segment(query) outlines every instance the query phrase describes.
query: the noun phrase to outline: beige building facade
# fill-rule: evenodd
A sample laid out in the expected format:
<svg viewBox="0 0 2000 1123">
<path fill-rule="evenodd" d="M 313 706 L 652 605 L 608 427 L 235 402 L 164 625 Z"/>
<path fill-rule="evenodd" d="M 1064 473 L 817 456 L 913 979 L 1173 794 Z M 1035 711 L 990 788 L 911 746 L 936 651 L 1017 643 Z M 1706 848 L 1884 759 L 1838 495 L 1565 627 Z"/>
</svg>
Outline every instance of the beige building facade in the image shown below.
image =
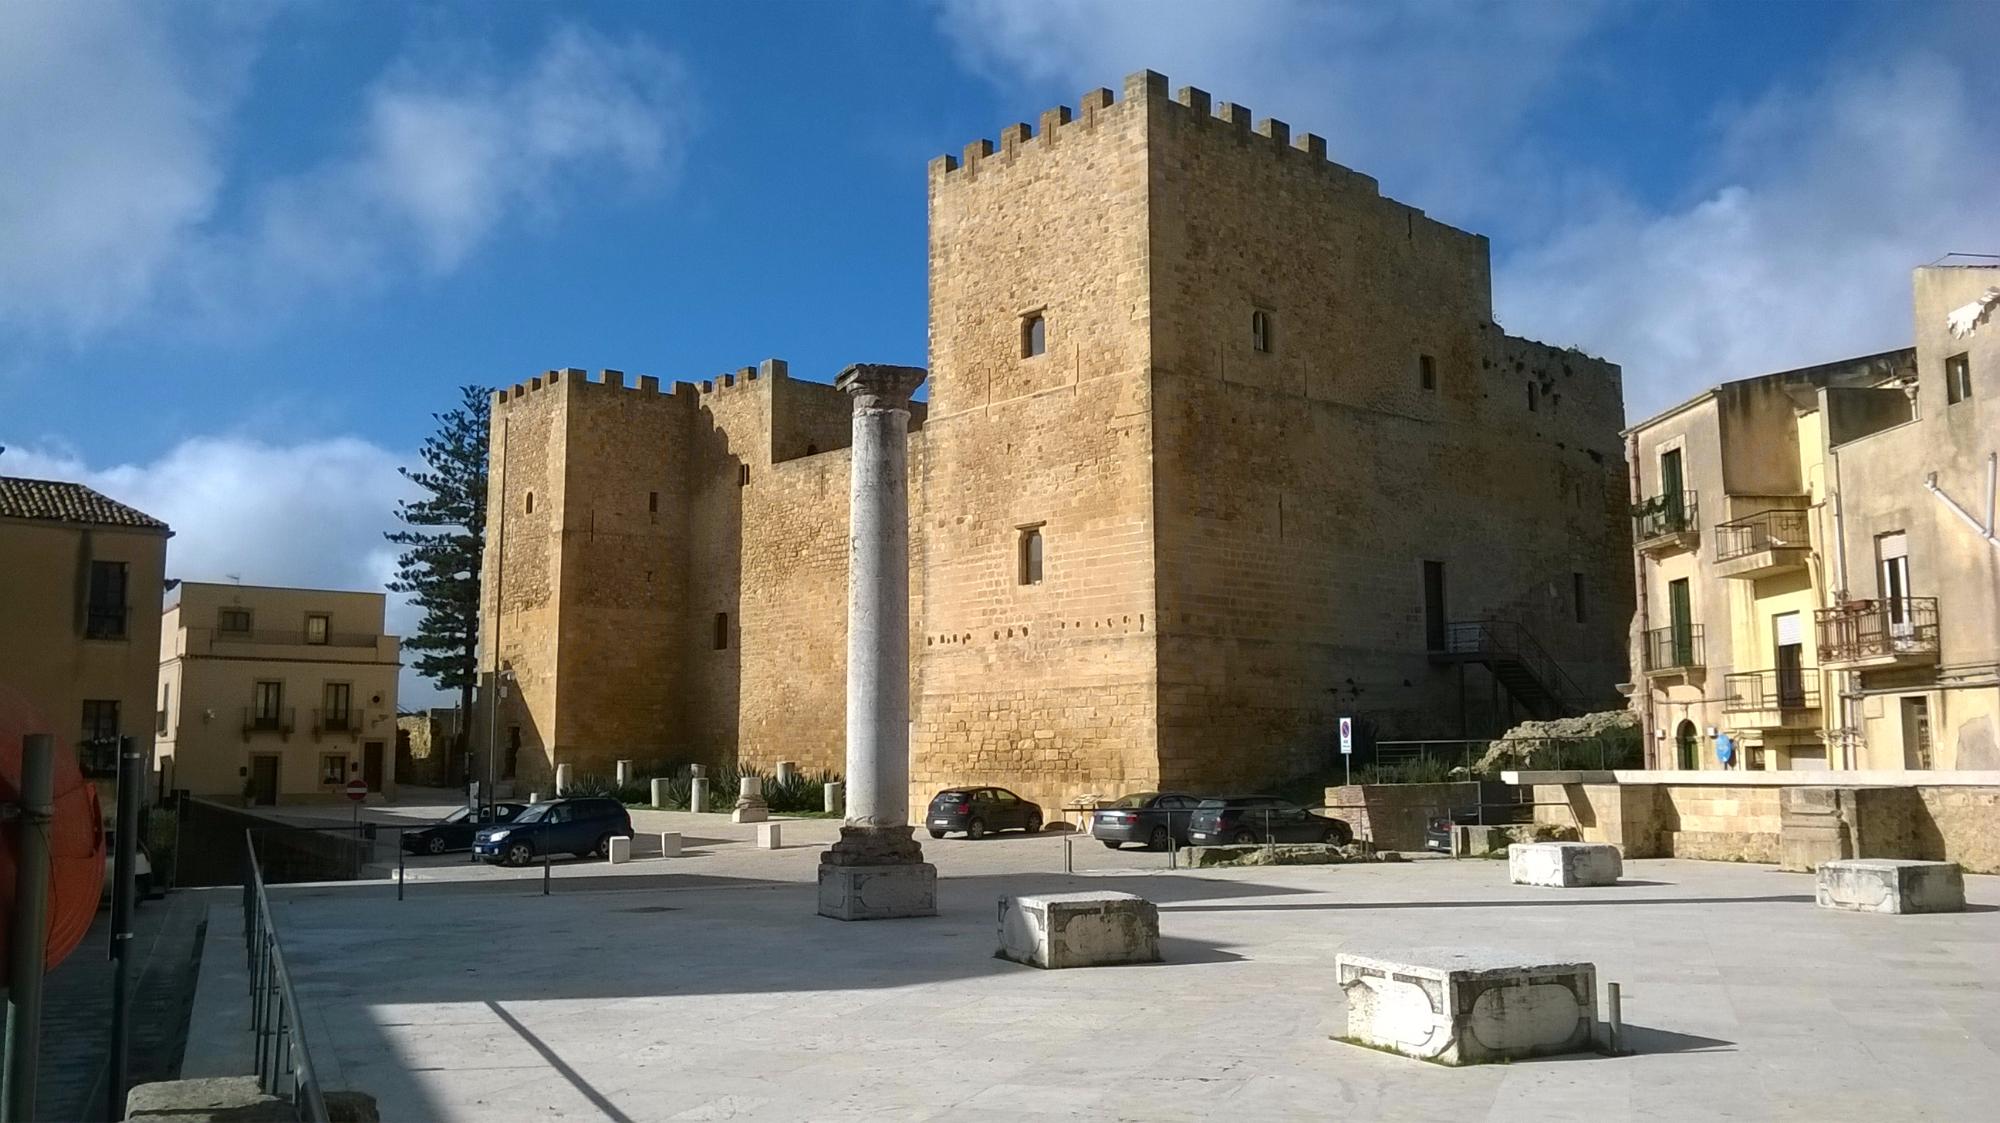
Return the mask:
<svg viewBox="0 0 2000 1123">
<path fill-rule="evenodd" d="M 159 682 L 156 752 L 165 784 L 199 796 L 258 805 L 344 800 L 349 781 L 363 780 L 372 799 L 394 798 L 399 640 L 385 633 L 385 596 L 381 593 L 180 582 L 166 596 L 156 660 Z"/>
<path fill-rule="evenodd" d="M 1638 599 L 1633 648 L 1634 704 L 1647 724 L 1650 765 L 1669 769 L 1992 769 L 2000 766 L 2000 556 L 1992 528 L 1992 481 L 2000 432 L 2000 355 L 1986 293 L 2000 284 L 2000 268 L 1947 266 L 1920 268 L 1913 276 L 1917 347 L 1723 384 L 1630 429 Z"/>
<path fill-rule="evenodd" d="M 87 775 L 100 783 L 108 813 L 117 769 L 117 738 L 130 735 L 150 745 L 158 662 L 159 622 L 154 610 L 163 587 L 168 525 L 79 484 L 0 476 L 0 683 L 24 696 L 63 744 L 74 747 Z"/>
<path fill-rule="evenodd" d="M 1155 786 L 1248 787 L 1335 766 L 1334 727 L 1346 715 L 1382 738 L 1490 735 L 1512 720 L 1615 703 L 1632 597 L 1619 370 L 1589 356 L 1507 336 L 1492 322 L 1488 243 L 1378 194 L 1374 180 L 1328 161 L 1324 141 L 1145 73 L 984 141 L 929 166 L 931 379 L 910 437 L 913 804 L 943 785 L 1000 783 L 1046 805 Z M 696 384 L 554 370 L 495 395 L 481 669 L 505 676 L 499 722 L 475 734 L 526 787 L 543 787 L 554 763 L 609 774 L 613 761 L 784 760 L 838 770 L 843 752 L 849 402 L 770 361 Z"/>
</svg>

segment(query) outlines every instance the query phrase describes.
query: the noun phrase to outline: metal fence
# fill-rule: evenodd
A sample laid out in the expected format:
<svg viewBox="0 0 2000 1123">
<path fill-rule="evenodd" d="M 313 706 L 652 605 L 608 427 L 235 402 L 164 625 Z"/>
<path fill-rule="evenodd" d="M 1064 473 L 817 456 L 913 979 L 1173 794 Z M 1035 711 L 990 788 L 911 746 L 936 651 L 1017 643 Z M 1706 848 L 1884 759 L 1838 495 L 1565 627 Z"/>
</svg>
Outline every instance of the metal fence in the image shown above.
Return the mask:
<svg viewBox="0 0 2000 1123">
<path fill-rule="evenodd" d="M 330 1118 L 303 1027 L 301 1011 L 272 918 L 255 832 L 245 832 L 246 872 L 243 887 L 244 926 L 250 979 L 251 1028 L 255 1037 L 255 1072 L 265 1093 L 286 1098 L 306 1123 L 324 1123 Z"/>
</svg>

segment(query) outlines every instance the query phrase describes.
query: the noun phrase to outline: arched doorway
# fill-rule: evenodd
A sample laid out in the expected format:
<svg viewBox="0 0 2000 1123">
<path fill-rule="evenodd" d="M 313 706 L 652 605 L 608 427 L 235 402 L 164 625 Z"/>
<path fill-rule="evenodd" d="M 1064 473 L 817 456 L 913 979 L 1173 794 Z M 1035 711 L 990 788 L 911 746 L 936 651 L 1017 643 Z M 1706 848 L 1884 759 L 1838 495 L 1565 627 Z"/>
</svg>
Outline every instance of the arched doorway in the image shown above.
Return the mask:
<svg viewBox="0 0 2000 1123">
<path fill-rule="evenodd" d="M 1692 721 L 1684 720 L 1679 725 L 1676 732 L 1677 756 L 1677 768 L 1685 770 L 1696 770 L 1700 768 L 1699 755 L 1699 732 L 1697 727 Z"/>
</svg>

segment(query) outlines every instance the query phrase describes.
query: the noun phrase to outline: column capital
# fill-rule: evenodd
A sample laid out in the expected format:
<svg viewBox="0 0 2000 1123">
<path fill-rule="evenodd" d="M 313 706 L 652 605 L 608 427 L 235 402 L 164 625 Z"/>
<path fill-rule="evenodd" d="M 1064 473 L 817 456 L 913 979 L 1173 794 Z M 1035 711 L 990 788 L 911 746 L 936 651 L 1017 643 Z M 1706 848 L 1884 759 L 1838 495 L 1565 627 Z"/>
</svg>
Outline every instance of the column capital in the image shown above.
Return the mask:
<svg viewBox="0 0 2000 1123">
<path fill-rule="evenodd" d="M 851 394 L 856 413 L 873 409 L 889 409 L 906 410 L 912 393 L 928 377 L 926 368 L 880 364 L 852 364 L 835 378 L 834 387 Z"/>
</svg>

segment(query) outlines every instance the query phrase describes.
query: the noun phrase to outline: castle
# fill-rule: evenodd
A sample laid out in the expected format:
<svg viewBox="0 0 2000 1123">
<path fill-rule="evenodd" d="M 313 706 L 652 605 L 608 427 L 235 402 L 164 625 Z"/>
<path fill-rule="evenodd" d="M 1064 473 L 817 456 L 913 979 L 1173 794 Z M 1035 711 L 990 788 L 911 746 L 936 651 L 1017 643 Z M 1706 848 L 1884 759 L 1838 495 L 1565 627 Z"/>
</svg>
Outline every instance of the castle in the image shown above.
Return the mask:
<svg viewBox="0 0 2000 1123">
<path fill-rule="evenodd" d="M 1513 718 L 1617 703 L 1633 594 L 1619 368 L 1586 355 L 1504 335 L 1492 321 L 1488 242 L 1379 194 L 1375 180 L 1329 161 L 1323 142 L 1144 73 L 1060 107 L 929 164 L 930 380 L 910 435 L 913 806 L 944 785 L 999 783 L 1052 808 L 1075 796 L 1160 788 L 1239 789 L 1328 766 L 1342 714 L 1380 738 L 1488 736 Z M 615 759 L 843 765 L 849 401 L 772 360 L 696 384 L 555 370 L 495 394 L 480 668 L 510 672 L 494 738 L 518 790 L 548 791 L 554 764 L 609 774 Z"/>
</svg>

